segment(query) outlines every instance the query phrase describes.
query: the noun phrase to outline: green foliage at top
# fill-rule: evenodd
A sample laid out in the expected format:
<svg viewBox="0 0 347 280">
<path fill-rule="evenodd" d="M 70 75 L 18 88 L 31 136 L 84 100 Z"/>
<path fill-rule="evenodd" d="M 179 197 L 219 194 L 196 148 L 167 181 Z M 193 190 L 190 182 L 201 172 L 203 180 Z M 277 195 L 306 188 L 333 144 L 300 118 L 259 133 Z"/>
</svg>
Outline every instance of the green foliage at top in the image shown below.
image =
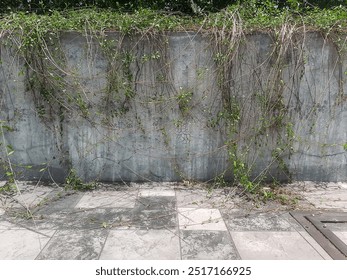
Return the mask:
<svg viewBox="0 0 347 280">
<path fill-rule="evenodd" d="M 56 10 L 49 13 L 43 14 L 20 12 L 11 12 L 4 14 L 0 20 L 0 30 L 1 34 L 17 31 L 34 41 L 36 37 L 40 37 L 50 32 L 55 32 L 64 30 L 71 31 L 81 31 L 92 30 L 97 32 L 112 31 L 119 31 L 126 34 L 147 31 L 151 31 L 208 30 L 212 28 L 231 28 L 238 24 L 245 32 L 257 29 L 264 29 L 280 27 L 285 23 L 290 23 L 298 26 L 305 25 L 324 30 L 333 30 L 344 31 L 347 26 L 347 8 L 344 6 L 340 6 L 330 9 L 311 8 L 303 13 L 300 10 L 279 8 L 275 5 L 273 1 L 263 1 L 263 5 L 259 5 L 258 1 L 253 0 L 243 4 L 235 4 L 227 7 L 219 12 L 196 16 L 191 16 L 179 14 L 169 14 L 165 11 L 159 12 L 152 9 L 139 9 L 130 13 L 112 10 L 89 8 L 74 10 Z"/>
<path fill-rule="evenodd" d="M 13 11 L 26 11 L 40 13 L 45 13 L 54 10 L 62 10 L 78 8 L 92 7 L 106 9 L 113 9 L 125 11 L 134 11 L 143 8 L 174 12 L 178 12 L 186 14 L 194 14 L 204 12 L 216 12 L 228 6 L 238 4 L 243 4 L 243 5 L 251 3 L 259 7 L 267 7 L 271 6 L 278 9 L 286 9 L 303 10 L 309 8 L 315 7 L 323 9 L 330 8 L 342 5 L 346 5 L 346 0 L 274 0 L 216 0 L 144 0 L 78 0 L 80 1 L 70 0 L 2 0 L 2 4 L 0 7 L 0 12 Z"/>
<path fill-rule="evenodd" d="M 33 13 L 29 14 L 21 12 L 17 13 L 11 13 L 3 17 L 0 21 L 0 29 L 8 31 L 21 30 L 25 35 L 32 36 L 32 32 L 39 33 L 46 33 L 50 31 L 60 31 L 64 30 L 77 31 L 93 30 L 101 32 L 109 30 L 116 30 L 126 33 L 149 29 L 158 30 L 170 30 L 180 28 L 178 27 L 193 24 L 191 20 L 185 17 L 171 16 L 169 17 L 161 15 L 154 11 L 145 9 L 137 11 L 131 14 L 114 12 L 107 10 L 86 9 L 84 10 L 72 10 L 61 12 L 55 11 L 48 15 L 40 15 Z"/>
<path fill-rule="evenodd" d="M 40 13 L 44 13 L 53 10 L 63 10 L 75 8 L 79 8 L 92 7 L 104 9 L 111 9 L 129 12 L 144 8 L 149 8 L 149 9 L 183 13 L 186 14 L 192 14 L 201 11 L 211 12 L 212 11 L 217 11 L 231 4 L 234 4 L 238 1 L 214 0 L 173 0 L 169 1 L 165 0 L 153 0 L 149 1 L 139 0 L 82 0 L 78 1 L 72 0 L 58 0 L 54 1 L 48 0 L 3 0 L 3 5 L 0 9 L 0 11 L 6 11 L 13 10 L 20 11 L 26 11 Z"/>
<path fill-rule="evenodd" d="M 251 31 L 256 29 L 273 28 L 279 27 L 286 23 L 290 23 L 298 25 L 306 25 L 325 30 L 344 30 L 347 26 L 347 14 L 346 1 L 329 1 L 331 6 L 333 2 L 338 5 L 329 9 L 324 8 L 323 1 L 309 1 L 317 5 L 310 4 L 306 1 L 294 0 L 283 1 L 279 0 L 249 1 L 188 1 L 193 12 L 175 13 L 176 10 L 183 11 L 183 0 L 171 1 L 163 6 L 166 1 L 110 1 L 100 0 L 98 1 L 80 1 L 82 8 L 89 5 L 94 8 L 64 9 L 67 8 L 76 8 L 75 1 L 54 1 L 54 5 L 49 6 L 47 1 L 5 1 L 2 7 L 2 11 L 7 10 L 0 19 L 0 30 L 10 32 L 16 30 L 32 38 L 32 40 L 50 32 L 65 30 L 79 31 L 92 30 L 100 32 L 117 30 L 126 33 L 145 31 L 196 30 L 208 30 L 212 28 L 231 28 L 238 24 L 245 31 Z M 35 6 L 50 7 L 49 11 L 43 8 L 39 10 L 45 13 L 27 12 Z M 119 9 L 101 9 L 95 7 L 115 7 L 119 5 Z M 22 7 L 14 13 L 9 7 Z M 206 8 L 208 3 L 215 7 Z M 225 3 L 232 3 L 226 7 Z M 130 9 L 130 13 L 124 10 Z M 211 12 L 217 9 L 219 12 Z M 198 7 L 196 3 L 201 3 Z"/>
</svg>

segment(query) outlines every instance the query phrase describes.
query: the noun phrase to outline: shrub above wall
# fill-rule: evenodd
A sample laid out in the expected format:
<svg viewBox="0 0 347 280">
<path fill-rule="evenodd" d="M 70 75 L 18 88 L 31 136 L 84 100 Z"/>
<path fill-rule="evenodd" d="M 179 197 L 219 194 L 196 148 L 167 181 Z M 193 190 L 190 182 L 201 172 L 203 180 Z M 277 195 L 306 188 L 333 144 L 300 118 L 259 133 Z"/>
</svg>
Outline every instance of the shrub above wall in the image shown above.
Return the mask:
<svg viewBox="0 0 347 280">
<path fill-rule="evenodd" d="M 0 6 L 0 12 L 13 11 L 25 11 L 41 13 L 49 12 L 53 10 L 61 10 L 91 7 L 105 9 L 113 9 L 125 11 L 134 11 L 143 8 L 171 12 L 179 12 L 184 14 L 195 15 L 203 13 L 216 12 L 229 6 L 237 4 L 240 5 L 247 5 L 250 10 L 255 6 L 270 9 L 291 9 L 297 11 L 302 11 L 316 7 L 321 9 L 347 5 L 345 0 L 295 0 L 213 0 L 155 0 L 151 1 L 141 0 L 79 0 L 81 1 L 70 0 L 2 0 L 2 6 Z"/>
</svg>

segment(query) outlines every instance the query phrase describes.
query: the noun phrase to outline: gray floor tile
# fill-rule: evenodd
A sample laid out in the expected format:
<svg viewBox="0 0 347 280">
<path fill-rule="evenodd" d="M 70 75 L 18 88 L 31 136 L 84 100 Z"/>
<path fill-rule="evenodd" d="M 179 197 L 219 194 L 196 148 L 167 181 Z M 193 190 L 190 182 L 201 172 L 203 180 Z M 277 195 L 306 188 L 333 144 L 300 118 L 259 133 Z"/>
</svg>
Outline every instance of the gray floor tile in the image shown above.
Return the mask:
<svg viewBox="0 0 347 280">
<path fill-rule="evenodd" d="M 209 191 L 204 189 L 176 189 L 177 207 L 182 208 L 225 208 L 230 209 L 235 207 L 234 201 L 222 190 L 213 190 Z"/>
<path fill-rule="evenodd" d="M 13 196 L 7 199 L 3 205 L 3 207 L 8 208 L 14 207 L 21 208 L 33 208 L 40 204 L 52 191 L 53 189 L 48 187 L 42 186 L 27 185 L 23 183 L 19 186 L 20 192 L 17 193 Z"/>
<path fill-rule="evenodd" d="M 146 182 L 144 183 L 130 183 L 132 189 L 133 188 L 138 188 L 139 192 L 139 196 L 172 196 L 176 193 L 174 193 L 174 188 L 177 187 L 178 182 Z M 164 194 L 169 194 L 167 195 L 162 195 Z"/>
<path fill-rule="evenodd" d="M 176 201 L 175 197 L 169 196 L 170 197 L 159 196 L 155 196 L 153 197 L 139 197 L 136 202 L 135 207 L 136 211 L 149 210 L 175 210 L 176 206 Z"/>
<path fill-rule="evenodd" d="M 96 209 L 90 209 L 82 211 L 74 211 L 68 214 L 62 226 L 62 228 L 68 229 L 72 228 L 91 229 L 95 229 L 103 227 L 114 226 L 120 226 L 130 222 L 132 217 L 130 209 L 122 209 L 112 208 L 106 209 L 98 208 Z"/>
<path fill-rule="evenodd" d="M 332 223 L 325 223 L 323 224 L 327 227 L 326 228 L 332 231 L 338 231 L 347 232 L 347 223 L 334 223 L 330 222 Z"/>
<path fill-rule="evenodd" d="M 43 231 L 40 233 L 25 229 L 0 229 L 0 260 L 34 260 L 47 243 L 52 235 L 53 235 L 54 231 Z"/>
<path fill-rule="evenodd" d="M 176 212 L 173 210 L 134 210 L 133 215 L 131 222 L 131 228 L 144 229 L 146 230 L 151 229 L 173 229 L 177 227 L 177 223 Z"/>
<path fill-rule="evenodd" d="M 347 211 L 347 190 L 331 190 L 324 192 L 320 193 L 306 194 L 304 195 L 307 200 L 318 208 L 333 210 L 340 210 Z"/>
<path fill-rule="evenodd" d="M 343 211 L 347 211 L 347 190 L 345 186 L 346 183 L 325 183 L 303 182 L 297 182 L 293 183 L 291 187 L 296 191 L 304 198 L 317 208 Z"/>
<path fill-rule="evenodd" d="M 231 235 L 238 251 L 242 259 L 248 260 L 255 259 L 277 260 L 281 259 L 286 260 L 313 260 L 324 259 L 298 232 L 259 232 L 249 231 L 247 232 L 231 232 Z"/>
<path fill-rule="evenodd" d="M 21 229 L 26 229 L 17 224 L 9 222 L 9 221 L 4 220 L 0 220 L 0 230 L 1 230 L 5 231 L 4 230 Z"/>
<path fill-rule="evenodd" d="M 219 230 L 226 231 L 227 229 L 220 213 L 219 209 L 207 209 L 185 208 L 178 208 L 178 212 L 179 228 L 182 230 Z"/>
<path fill-rule="evenodd" d="M 75 193 L 57 192 L 53 191 L 53 192 L 49 194 L 44 202 L 39 208 L 35 210 L 35 214 L 52 214 L 58 211 L 65 210 L 65 211 L 70 209 L 72 210 L 81 198 L 83 194 L 79 193 Z"/>
<path fill-rule="evenodd" d="M 293 218 L 287 215 L 283 216 L 283 214 L 277 213 L 265 213 L 245 215 L 240 215 L 236 213 L 230 214 L 224 211 L 222 211 L 223 218 L 227 226 L 230 231 L 294 231 L 302 228 Z"/>
<path fill-rule="evenodd" d="M 142 260 L 146 259 L 151 260 L 173 260 L 180 259 L 179 238 L 175 230 L 173 232 L 166 230 L 153 230 L 149 231 L 143 230 L 111 230 L 108 237 L 103 250 L 99 259 L 128 260 Z"/>
<path fill-rule="evenodd" d="M 107 230 L 92 230 L 63 230 L 57 231 L 42 251 L 38 256 L 37 259 L 64 260 L 87 260 L 98 259 L 99 256 L 106 239 L 108 232 Z"/>
<path fill-rule="evenodd" d="M 174 191 L 173 187 L 169 188 L 164 186 L 160 187 L 161 186 L 155 186 L 157 187 L 147 188 L 143 188 L 143 187 L 139 189 L 139 197 L 144 197 L 163 196 L 168 197 L 171 196 L 175 196 L 175 189 Z"/>
<path fill-rule="evenodd" d="M 76 208 L 94 208 L 98 207 L 105 208 L 134 208 L 136 197 L 137 199 L 137 191 L 133 190 L 134 191 L 96 191 L 85 193 L 76 206 Z"/>
<path fill-rule="evenodd" d="M 139 197 L 136 203 L 131 224 L 132 228 L 143 229 L 166 229 L 170 228 L 173 229 L 177 227 L 176 208 L 175 204 L 176 202 L 175 197 L 164 197 L 158 196 L 156 197 Z"/>
<path fill-rule="evenodd" d="M 132 213 L 127 209 L 113 209 L 111 208 L 107 209 L 97 208 L 99 209 L 94 209 L 58 211 L 50 214 L 35 214 L 32 219 L 19 218 L 17 214 L 13 216 L 10 221 L 18 225 L 29 228 L 38 229 L 95 229 L 114 226 L 116 227 L 120 227 L 124 225 L 128 225 L 132 219 Z"/>
<path fill-rule="evenodd" d="M 189 231 L 181 230 L 181 243 L 182 259 L 186 259 L 205 260 L 209 259 L 212 260 L 220 260 L 239 259 L 236 249 L 227 231 Z"/>
</svg>

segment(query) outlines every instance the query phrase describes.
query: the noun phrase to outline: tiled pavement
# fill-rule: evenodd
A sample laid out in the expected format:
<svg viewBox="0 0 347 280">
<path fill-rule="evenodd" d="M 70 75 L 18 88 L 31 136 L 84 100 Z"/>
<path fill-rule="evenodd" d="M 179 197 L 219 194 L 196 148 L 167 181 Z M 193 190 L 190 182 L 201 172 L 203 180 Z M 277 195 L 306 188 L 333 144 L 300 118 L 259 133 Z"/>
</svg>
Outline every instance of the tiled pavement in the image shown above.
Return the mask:
<svg viewBox="0 0 347 280">
<path fill-rule="evenodd" d="M 58 188 L 29 185 L 23 182 L 20 187 L 22 193 L 12 197 L 1 195 L 0 222 L 0 259 L 119 259 L 123 260 L 160 259 L 215 259 L 331 259 L 328 255 L 308 233 L 285 210 L 276 208 L 264 210 L 246 210 L 242 207 L 243 201 L 236 197 L 232 197 L 224 190 L 210 190 L 198 187 L 189 188 L 173 183 L 132 184 L 128 187 L 103 188 L 89 192 L 71 192 Z M 301 187 L 300 191 L 309 195 L 303 197 L 308 206 L 315 207 L 316 191 L 320 192 L 319 198 L 325 195 L 324 206 L 334 207 L 336 198 L 328 189 L 310 189 L 310 192 Z M 347 199 L 347 190 L 342 183 L 338 193 L 339 202 Z M 333 231 L 343 240 L 347 240 L 347 228 Z M 345 211 L 345 203 L 336 206 Z M 288 186 L 299 191 L 300 185 Z M 31 209 L 31 213 L 25 210 L 26 206 Z"/>
</svg>

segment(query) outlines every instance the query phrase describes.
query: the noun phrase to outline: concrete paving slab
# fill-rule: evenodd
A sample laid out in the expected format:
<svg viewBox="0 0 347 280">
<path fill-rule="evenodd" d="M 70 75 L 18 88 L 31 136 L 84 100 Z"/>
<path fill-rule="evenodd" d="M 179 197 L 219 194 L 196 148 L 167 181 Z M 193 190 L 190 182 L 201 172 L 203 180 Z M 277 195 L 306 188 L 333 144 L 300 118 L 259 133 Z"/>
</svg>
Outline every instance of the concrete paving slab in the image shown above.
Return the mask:
<svg viewBox="0 0 347 280">
<path fill-rule="evenodd" d="M 44 231 L 40 233 L 25 229 L 15 229 L 7 230 L 9 229 L 2 230 L 1 228 L 0 233 L 0 260 L 32 260 L 36 258 L 36 257 L 47 243 L 52 235 L 53 235 L 54 231 Z"/>
<path fill-rule="evenodd" d="M 343 233 L 343 231 L 347 232 L 347 223 L 325 223 L 323 224 L 327 227 L 326 228 L 334 232 L 337 231 L 342 231 Z"/>
<path fill-rule="evenodd" d="M 338 183 L 334 183 L 330 184 L 327 182 L 323 182 L 303 181 L 295 181 L 295 182 L 285 185 L 288 187 L 294 190 L 302 192 L 315 192 L 319 190 L 336 189 L 340 189 L 341 187 L 342 186 Z"/>
<path fill-rule="evenodd" d="M 180 255 L 179 238 L 177 232 L 165 230 L 153 230 L 149 231 L 143 230 L 111 230 L 108 237 L 103 250 L 100 256 L 100 259 L 125 260 L 173 260 L 180 259 Z"/>
<path fill-rule="evenodd" d="M 73 211 L 67 215 L 61 228 L 70 229 L 74 228 L 81 229 L 95 229 L 115 225 L 119 225 L 123 223 L 127 223 L 131 221 L 132 216 L 130 215 L 132 214 L 128 209 L 116 208 L 105 209 L 101 208 L 94 209 L 90 209 L 83 211 Z"/>
<path fill-rule="evenodd" d="M 0 230 L 5 230 L 20 229 L 24 229 L 24 228 L 14 223 L 9 222 L 5 220 L 0 220 Z"/>
<path fill-rule="evenodd" d="M 92 191 L 94 192 L 89 192 L 83 195 L 83 196 L 80 200 L 75 207 L 78 208 L 98 208 L 96 207 L 105 208 L 133 208 L 135 205 L 135 201 L 137 197 L 137 191 Z"/>
<path fill-rule="evenodd" d="M 297 232 L 265 232 L 250 231 L 246 232 L 231 232 L 231 236 L 242 259 L 247 260 L 258 260 L 262 259 L 269 260 L 318 260 L 324 258 Z"/>
<path fill-rule="evenodd" d="M 42 260 L 93 260 L 98 259 L 103 246 L 106 240 L 107 235 L 108 231 L 104 229 L 96 230 L 89 230 L 58 230 L 55 234 L 47 244 L 40 254 L 38 255 L 37 259 Z"/>
<path fill-rule="evenodd" d="M 131 221 L 131 213 L 129 209 L 119 208 L 111 208 L 107 209 L 99 208 L 94 209 L 90 209 L 82 211 L 73 211 L 66 216 L 66 218 L 60 228 L 71 229 L 75 228 L 78 229 L 95 229 L 110 226 L 114 224 L 126 223 Z"/>
<path fill-rule="evenodd" d="M 27 228 L 31 228 L 36 230 L 40 229 L 95 229 L 121 225 L 130 223 L 132 219 L 132 213 L 128 209 L 106 208 L 97 208 L 94 209 L 58 211 L 53 213 L 45 214 L 40 214 L 34 215 L 32 219 L 19 218 L 15 216 L 10 221 L 14 222 L 19 225 Z"/>
<path fill-rule="evenodd" d="M 67 215 L 67 212 L 56 212 L 50 215 L 34 214 L 32 216 L 25 211 L 14 211 L 12 210 L 6 218 L 10 222 L 20 227 L 35 230 L 52 230 L 57 229 L 63 224 L 65 219 Z"/>
<path fill-rule="evenodd" d="M 302 229 L 302 227 L 296 223 L 296 221 L 292 218 L 287 216 L 283 216 L 279 213 L 260 213 L 248 215 L 242 215 L 234 213 L 230 214 L 226 211 L 221 210 L 224 220 L 227 226 L 230 231 L 294 231 L 299 228 Z"/>
<path fill-rule="evenodd" d="M 182 230 L 217 230 L 225 231 L 227 230 L 226 226 L 218 209 L 206 209 L 184 208 L 178 208 L 178 212 L 179 228 Z"/>
<path fill-rule="evenodd" d="M 83 195 L 80 193 L 76 193 L 54 192 L 54 191 L 48 195 L 44 204 L 37 209 L 35 209 L 35 214 L 51 214 L 64 210 L 73 210 Z"/>
<path fill-rule="evenodd" d="M 130 184 L 130 188 L 137 188 L 140 190 L 156 189 L 158 190 L 160 189 L 167 190 L 171 189 L 174 190 L 174 188 L 178 186 L 181 183 L 175 182 L 149 182 L 137 183 L 131 182 Z"/>
<path fill-rule="evenodd" d="M 347 211 L 347 190 L 343 190 L 339 189 L 340 190 L 330 190 L 318 192 L 306 193 L 303 194 L 305 198 L 317 208 L 326 209 L 332 210 Z"/>
<path fill-rule="evenodd" d="M 176 206 L 176 201 L 175 197 L 153 196 L 155 197 L 140 197 L 136 200 L 135 209 L 140 211 L 145 210 L 175 210 Z"/>
<path fill-rule="evenodd" d="M 134 210 L 132 220 L 129 228 L 150 230 L 151 229 L 173 229 L 177 227 L 177 219 L 175 210 Z"/>
<path fill-rule="evenodd" d="M 139 197 L 136 202 L 135 207 L 132 212 L 133 213 L 131 225 L 131 228 L 136 229 L 166 229 L 170 228 L 172 229 L 177 227 L 176 208 L 176 202 L 175 197 L 153 196 L 155 197 Z"/>
<path fill-rule="evenodd" d="M 155 187 L 151 188 L 140 188 L 139 191 L 139 197 L 145 197 L 162 196 L 168 197 L 172 196 L 175 196 L 175 191 L 173 188 L 161 187 Z"/>
<path fill-rule="evenodd" d="M 181 245 L 182 259 L 191 260 L 193 259 L 198 260 L 232 260 L 239 259 L 239 257 L 235 247 L 231 239 L 229 232 L 225 231 L 191 231 L 181 230 Z"/>
<path fill-rule="evenodd" d="M 342 211 L 347 212 L 347 182 L 341 182 L 333 183 L 302 181 L 304 182 L 295 182 L 287 186 L 292 189 L 302 197 L 308 201 L 314 208 L 323 209 Z"/>
<path fill-rule="evenodd" d="M 223 208 L 230 209 L 235 208 L 234 201 L 222 190 L 213 190 L 209 191 L 204 189 L 176 189 L 177 206 L 181 208 Z"/>
<path fill-rule="evenodd" d="M 21 191 L 16 194 L 9 199 L 5 200 L 5 204 L 1 205 L 5 208 L 17 207 L 24 208 L 31 208 L 35 207 L 41 203 L 48 195 L 52 190 L 52 188 L 50 188 L 42 186 L 31 186 L 33 185 L 27 186 L 24 185 L 20 187 Z"/>
<path fill-rule="evenodd" d="M 0 240 L 7 244 L 13 233 L 16 240 L 20 236 L 19 231 L 24 234 L 24 246 L 29 251 L 23 255 L 18 244 L 14 251 L 4 248 L 11 253 L 3 253 L 4 258 L 55 259 L 96 259 L 100 256 L 109 259 L 123 259 L 236 259 L 241 257 L 251 259 L 331 259 L 315 240 L 285 211 L 273 202 L 270 207 L 257 209 L 250 203 L 246 205 L 239 201 L 242 197 L 228 197 L 229 191 L 221 189 L 209 191 L 203 188 L 190 188 L 171 183 L 130 184 L 135 188 L 131 191 L 126 187 L 104 186 L 93 192 L 77 192 L 67 191 L 62 188 L 46 188 L 51 191 L 42 196 L 36 191 L 37 187 L 23 183 L 20 187 L 24 194 L 32 188 L 34 201 L 31 211 L 33 219 L 23 207 L 18 207 L 18 203 L 8 208 L 0 208 Z M 324 195 L 328 199 L 319 203 L 331 203 L 335 207 L 344 202 L 344 194 L 347 190 L 339 183 L 321 183 L 316 185 L 307 184 L 302 194 L 319 202 Z M 49 239 L 56 232 L 47 245 L 38 257 L 39 249 L 30 243 L 36 233 Z M 328 228 L 346 242 L 347 224 L 329 224 Z M 12 200 L 11 195 L 0 199 Z M 105 243 L 106 252 L 101 252 Z M 110 240 L 106 237 L 110 231 Z M 128 197 L 131 192 L 136 195 Z M 114 208 L 115 204 L 122 207 Z M 39 199 L 38 204 L 34 199 Z M 228 228 L 232 235 L 231 239 Z"/>
</svg>

